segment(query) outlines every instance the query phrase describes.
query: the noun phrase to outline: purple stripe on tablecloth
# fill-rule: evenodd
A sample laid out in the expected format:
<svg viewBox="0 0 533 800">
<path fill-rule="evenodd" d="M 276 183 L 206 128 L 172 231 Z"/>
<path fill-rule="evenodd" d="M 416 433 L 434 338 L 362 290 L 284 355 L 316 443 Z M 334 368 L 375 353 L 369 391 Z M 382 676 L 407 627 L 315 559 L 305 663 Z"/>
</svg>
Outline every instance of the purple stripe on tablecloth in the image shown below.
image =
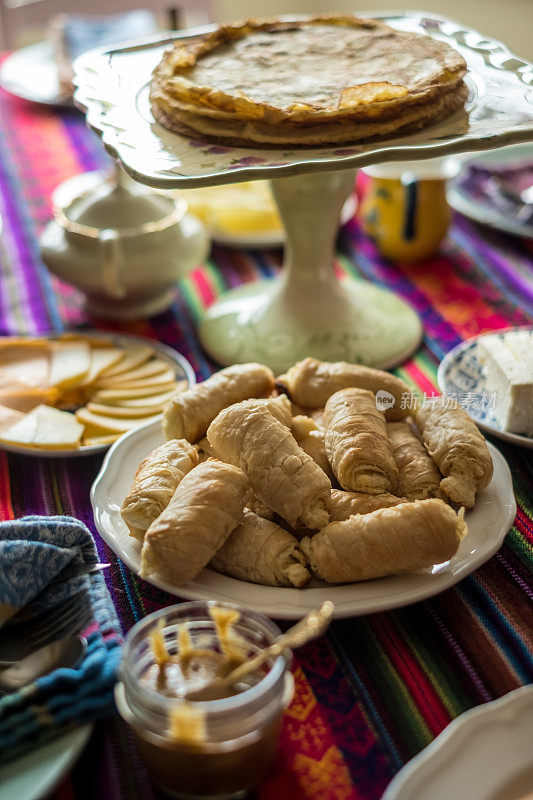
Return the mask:
<svg viewBox="0 0 533 800">
<path fill-rule="evenodd" d="M 424 602 L 427 611 L 435 623 L 443 637 L 449 645 L 452 651 L 453 651 L 478 692 L 480 701 L 485 702 L 489 702 L 492 698 L 491 694 L 486 687 L 451 631 L 446 626 L 441 618 L 431 604 L 426 601 Z"/>
<path fill-rule="evenodd" d="M 492 247 L 487 243 L 475 231 L 471 222 L 459 217 L 456 222 L 454 237 L 460 246 L 474 258 L 478 268 L 493 281 L 509 300 L 513 299 L 519 307 L 523 305 L 528 314 L 533 314 L 533 260 L 531 264 L 531 278 L 525 274 L 528 267 L 526 262 L 518 268 L 517 262 L 522 260 L 517 252 L 513 253 L 513 260 L 507 259 L 499 253 L 497 247 Z"/>
<path fill-rule="evenodd" d="M 533 590 L 518 573 L 516 569 L 514 568 L 500 551 L 495 556 L 495 557 L 505 569 L 509 572 L 510 576 L 514 579 L 533 604 Z"/>
<path fill-rule="evenodd" d="M 0 114 L 0 125 L 2 129 L 0 137 L 0 162 L 3 170 L 0 179 L 0 192 L 4 201 L 4 224 L 10 233 L 13 246 L 17 253 L 26 291 L 27 306 L 31 314 L 34 332 L 43 332 L 51 329 L 61 330 L 63 326 L 57 311 L 57 306 L 48 276 L 40 261 L 36 231 L 29 215 L 27 205 L 23 196 L 20 177 L 17 173 L 11 154 L 17 152 L 16 146 L 11 143 L 11 133 L 4 123 Z M 3 148 L 5 143 L 10 150 Z"/>
<path fill-rule="evenodd" d="M 63 116 L 61 121 L 66 135 L 70 142 L 75 153 L 80 166 L 80 172 L 88 171 L 111 167 L 113 161 L 103 148 L 100 137 L 94 133 L 88 137 L 87 132 L 87 126 L 83 117 L 79 112 L 73 111 Z"/>
</svg>

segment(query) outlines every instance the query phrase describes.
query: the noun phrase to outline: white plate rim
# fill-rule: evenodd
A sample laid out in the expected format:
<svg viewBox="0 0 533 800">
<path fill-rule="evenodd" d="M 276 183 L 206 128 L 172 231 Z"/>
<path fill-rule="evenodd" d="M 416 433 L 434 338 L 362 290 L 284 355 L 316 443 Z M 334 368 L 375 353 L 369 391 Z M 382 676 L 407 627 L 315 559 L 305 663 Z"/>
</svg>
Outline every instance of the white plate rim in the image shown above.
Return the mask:
<svg viewBox="0 0 533 800">
<path fill-rule="evenodd" d="M 13 800 L 13 786 L 10 790 L 10 779 L 9 775 L 14 773 L 18 776 L 22 770 L 26 776 L 25 785 L 26 791 L 20 792 L 21 786 L 16 786 L 19 791 L 16 800 L 40 800 L 50 795 L 74 765 L 84 749 L 90 737 L 94 727 L 94 723 L 88 723 L 41 746 L 8 762 L 0 767 L 0 800 Z M 43 763 L 43 758 L 48 767 L 48 771 L 44 782 L 37 783 L 32 777 L 32 770 Z"/>
<path fill-rule="evenodd" d="M 182 354 L 165 344 L 142 336 L 103 331 L 84 330 L 78 331 L 74 330 L 56 331 L 32 335 L 26 337 L 31 340 L 50 339 L 58 339 L 67 334 L 81 337 L 86 336 L 91 338 L 112 339 L 113 343 L 120 344 L 146 344 L 150 346 L 168 361 L 181 368 L 190 386 L 196 385 L 196 376 L 193 368 L 189 361 Z M 109 449 L 110 444 L 91 445 L 69 450 L 50 450 L 12 445 L 0 441 L 0 450 L 20 455 L 50 458 L 74 458 L 102 453 Z M 14 335 L 7 337 L 2 337 L 2 341 L 11 338 L 19 340 L 24 337 Z M 159 420 L 162 415 L 158 415 Z"/>
<path fill-rule="evenodd" d="M 381 800 L 417 800 L 412 783 L 425 772 L 427 778 L 447 757 L 447 749 L 452 749 L 450 756 L 453 756 L 453 743 L 456 742 L 456 746 L 473 742 L 473 735 L 477 727 L 488 725 L 491 717 L 496 718 L 507 715 L 514 716 L 524 710 L 524 697 L 533 700 L 533 685 L 524 685 L 495 700 L 474 707 L 462 713 L 456 718 L 425 748 L 405 765 L 397 774 L 387 788 Z"/>
<path fill-rule="evenodd" d="M 450 389 L 447 379 L 447 373 L 451 364 L 454 363 L 458 355 L 476 344 L 478 340 L 486 336 L 496 334 L 503 334 L 514 331 L 527 330 L 533 330 L 533 326 L 513 326 L 506 328 L 500 329 L 476 335 L 464 341 L 457 345 L 445 355 L 439 365 L 437 373 L 437 380 L 439 387 L 443 394 L 446 394 Z M 470 409 L 465 409 L 474 421 L 478 427 L 490 434 L 504 441 L 530 449 L 533 449 L 533 437 L 512 433 L 488 424 L 480 420 L 472 413 Z"/>
<path fill-rule="evenodd" d="M 501 506 L 503 517 L 499 529 L 494 531 L 490 544 L 485 543 L 475 551 L 474 557 L 454 570 L 442 571 L 431 577 L 435 580 L 425 582 L 423 587 L 418 586 L 389 596 L 384 601 L 382 597 L 367 599 L 365 603 L 343 600 L 342 605 L 336 597 L 335 589 L 343 589 L 347 587 L 323 586 L 318 588 L 297 589 L 257 586 L 257 592 L 272 596 L 272 600 L 245 601 L 248 608 L 276 619 L 297 619 L 327 598 L 336 601 L 335 618 L 344 618 L 394 609 L 429 598 L 449 588 L 483 564 L 498 551 L 516 516 L 516 506 L 510 470 L 504 457 L 492 444 L 487 443 L 495 465 L 495 473 L 501 474 L 502 490 L 506 488 L 509 502 Z M 160 433 L 160 422 L 154 421 L 126 433 L 115 442 L 107 453 L 99 473 L 91 489 L 90 498 L 96 527 L 105 542 L 128 567 L 138 575 L 138 567 L 132 554 L 116 541 L 114 531 L 107 526 L 105 518 L 109 507 L 100 499 L 106 497 L 107 488 L 126 461 L 128 452 L 138 439 L 145 437 L 155 439 Z M 217 580 L 230 587 L 230 593 L 195 586 L 194 580 L 178 589 L 155 576 L 147 577 L 147 582 L 181 598 L 192 599 L 214 599 L 243 604 L 239 599 L 239 584 L 244 584 L 248 587 L 256 585 L 234 579 L 206 570 L 209 575 L 216 575 Z M 384 582 L 389 578 L 377 579 Z"/>
</svg>

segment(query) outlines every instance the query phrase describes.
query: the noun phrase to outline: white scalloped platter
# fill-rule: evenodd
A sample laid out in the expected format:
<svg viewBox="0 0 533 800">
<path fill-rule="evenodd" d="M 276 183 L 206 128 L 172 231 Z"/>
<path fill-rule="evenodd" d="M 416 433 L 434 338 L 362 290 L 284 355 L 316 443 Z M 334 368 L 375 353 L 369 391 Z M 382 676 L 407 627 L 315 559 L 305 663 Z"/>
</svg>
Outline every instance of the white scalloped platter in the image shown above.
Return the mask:
<svg viewBox="0 0 533 800">
<path fill-rule="evenodd" d="M 490 486 L 478 495 L 475 508 L 466 515 L 469 531 L 451 561 L 435 566 L 430 570 L 339 586 L 329 586 L 315 579 L 305 589 L 269 587 L 241 581 L 204 569 L 195 580 L 179 587 L 170 585 L 155 573 L 149 580 L 155 586 L 186 599 L 210 599 L 235 603 L 277 619 L 298 619 L 328 598 L 335 603 L 337 617 L 347 617 L 382 611 L 410 604 L 434 595 L 452 586 L 486 561 L 499 549 L 517 513 L 510 472 L 505 460 L 496 448 L 488 444 L 494 463 L 494 474 Z M 96 527 L 109 547 L 138 575 L 140 565 L 140 543 L 131 537 L 120 515 L 120 507 L 133 481 L 134 474 L 141 460 L 164 441 L 161 423 L 156 421 L 125 434 L 112 447 L 108 453 L 91 491 L 91 499 Z"/>
<path fill-rule="evenodd" d="M 527 800 L 533 791 L 533 685 L 519 688 L 499 699 L 472 709 L 459 716 L 426 748 L 401 770 L 386 790 L 381 800 L 457 800 L 461 798 L 472 800 Z"/>
<path fill-rule="evenodd" d="M 182 188 L 335 169 L 354 168 L 385 161 L 415 159 L 490 148 L 530 139 L 533 133 L 533 67 L 513 54 L 501 43 L 443 17 L 417 12 L 374 14 L 368 11 L 365 16 L 375 16 L 395 28 L 427 34 L 447 42 L 461 53 L 467 62 L 469 97 L 465 108 L 443 121 L 413 134 L 352 146 L 282 150 L 219 146 L 170 132 L 153 121 L 148 98 L 151 74 L 165 50 L 178 38 L 188 38 L 210 30 L 213 26 L 172 33 L 123 46 L 91 51 L 75 61 L 75 104 L 85 111 L 88 123 L 102 138 L 107 149 L 120 160 L 135 179 L 159 188 Z"/>
</svg>

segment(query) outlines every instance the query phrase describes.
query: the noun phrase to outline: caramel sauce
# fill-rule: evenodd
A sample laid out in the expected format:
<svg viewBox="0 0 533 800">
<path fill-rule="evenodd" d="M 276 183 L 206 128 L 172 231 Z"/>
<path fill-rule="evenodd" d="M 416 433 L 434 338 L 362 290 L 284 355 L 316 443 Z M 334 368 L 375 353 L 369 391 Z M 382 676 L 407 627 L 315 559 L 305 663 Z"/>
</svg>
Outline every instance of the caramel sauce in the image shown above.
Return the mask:
<svg viewBox="0 0 533 800">
<path fill-rule="evenodd" d="M 228 797 L 246 790 L 263 778 L 276 752 L 282 718 L 281 710 L 267 721 L 265 725 L 242 740 L 209 742 L 206 713 L 195 704 L 182 699 L 187 692 L 204 687 L 217 678 L 223 677 L 247 658 L 248 650 L 246 643 L 238 637 L 233 627 L 240 617 L 237 611 L 214 607 L 210 612 L 217 632 L 218 648 L 212 649 L 206 645 L 210 640 L 203 634 L 196 639 L 201 646 L 196 647 L 186 625 L 179 626 L 177 637 L 177 653 L 169 654 L 162 631 L 164 623 L 152 631 L 149 638 L 154 662 L 140 677 L 141 684 L 163 696 L 175 701 L 169 712 L 170 737 L 158 736 L 134 727 L 138 748 L 156 786 L 171 796 L 192 798 L 196 797 L 223 796 Z M 227 697 L 234 696 L 247 689 L 261 678 L 261 674 L 250 676 L 249 682 L 227 687 Z"/>
</svg>

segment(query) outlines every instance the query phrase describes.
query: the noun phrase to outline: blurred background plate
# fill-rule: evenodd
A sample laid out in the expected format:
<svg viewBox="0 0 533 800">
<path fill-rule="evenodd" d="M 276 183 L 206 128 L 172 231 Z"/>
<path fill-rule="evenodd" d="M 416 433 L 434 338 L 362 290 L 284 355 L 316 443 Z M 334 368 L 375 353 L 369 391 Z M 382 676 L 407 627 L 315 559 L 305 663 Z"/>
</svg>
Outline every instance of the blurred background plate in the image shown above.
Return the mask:
<svg viewBox="0 0 533 800">
<path fill-rule="evenodd" d="M 498 699 L 465 712 L 448 725 L 436 739 L 401 770 L 386 790 L 382 800 L 456 800 L 463 798 L 470 800 L 527 800 L 532 797 L 533 783 L 533 686 L 523 686 Z"/>
<path fill-rule="evenodd" d="M 52 42 L 43 41 L 22 48 L 14 52 L 4 60 L 0 68 L 0 86 L 11 94 L 28 101 L 47 105 L 67 107 L 73 107 L 72 96 L 60 93 L 57 68 L 54 58 Z"/>
<path fill-rule="evenodd" d="M 93 728 L 93 724 L 87 724 L 51 741 L 44 745 L 0 767 L 0 800 L 37 800 L 49 796 L 76 762 L 88 741 Z"/>
<path fill-rule="evenodd" d="M 484 191 L 480 191 L 477 182 L 473 181 L 469 173 L 470 167 L 485 169 L 489 171 L 520 167 L 524 169 L 528 166 L 533 177 L 533 143 L 526 143 L 498 149 L 464 160 L 463 170 L 459 176 L 449 183 L 447 191 L 448 203 L 458 212 L 481 224 L 522 237 L 533 237 L 533 222 L 521 222 L 512 208 L 506 214 Z M 533 201 L 531 205 L 531 219 L 533 219 Z M 503 196 L 502 203 L 506 200 Z"/>
</svg>

